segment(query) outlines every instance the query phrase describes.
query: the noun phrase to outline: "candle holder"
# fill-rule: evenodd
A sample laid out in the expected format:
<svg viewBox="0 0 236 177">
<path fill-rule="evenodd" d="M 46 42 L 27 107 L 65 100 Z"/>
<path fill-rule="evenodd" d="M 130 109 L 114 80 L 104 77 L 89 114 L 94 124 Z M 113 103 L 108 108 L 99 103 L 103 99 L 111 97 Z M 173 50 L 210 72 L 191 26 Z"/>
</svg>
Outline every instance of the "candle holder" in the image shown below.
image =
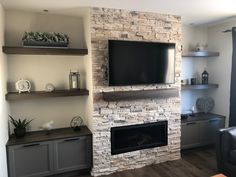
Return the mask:
<svg viewBox="0 0 236 177">
<path fill-rule="evenodd" d="M 80 76 L 79 72 L 74 72 L 70 71 L 69 78 L 69 88 L 72 89 L 80 89 Z"/>
<path fill-rule="evenodd" d="M 202 74 L 202 84 L 208 84 L 208 80 L 209 76 L 208 72 L 205 70 L 204 71 Z"/>
</svg>

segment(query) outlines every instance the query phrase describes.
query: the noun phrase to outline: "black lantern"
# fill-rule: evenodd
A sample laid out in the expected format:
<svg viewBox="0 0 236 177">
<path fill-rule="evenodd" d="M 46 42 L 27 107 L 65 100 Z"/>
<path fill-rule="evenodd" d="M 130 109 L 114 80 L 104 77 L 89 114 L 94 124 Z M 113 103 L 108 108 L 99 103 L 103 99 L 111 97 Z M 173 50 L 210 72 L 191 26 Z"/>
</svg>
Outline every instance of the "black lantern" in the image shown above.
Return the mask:
<svg viewBox="0 0 236 177">
<path fill-rule="evenodd" d="M 80 87 L 80 83 L 79 85 L 80 81 L 80 76 L 79 72 L 70 72 L 69 77 L 69 85 L 70 89 L 79 89 Z"/>
<path fill-rule="evenodd" d="M 205 69 L 204 72 L 202 74 L 202 84 L 208 84 L 208 79 L 209 75 L 207 71 Z"/>
</svg>

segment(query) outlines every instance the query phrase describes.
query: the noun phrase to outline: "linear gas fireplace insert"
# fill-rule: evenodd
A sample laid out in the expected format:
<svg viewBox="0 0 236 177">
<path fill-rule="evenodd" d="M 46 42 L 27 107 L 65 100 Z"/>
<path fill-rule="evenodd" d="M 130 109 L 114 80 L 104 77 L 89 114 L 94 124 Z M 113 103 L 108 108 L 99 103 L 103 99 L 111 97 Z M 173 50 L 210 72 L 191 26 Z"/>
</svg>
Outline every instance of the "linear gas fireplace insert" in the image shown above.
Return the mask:
<svg viewBox="0 0 236 177">
<path fill-rule="evenodd" d="M 149 148 L 164 146 L 168 144 L 168 133 L 167 129 L 168 123 L 167 121 L 157 121 L 159 122 L 133 125 L 128 126 L 114 127 L 111 128 L 111 154 L 113 155 L 132 151 Z"/>
</svg>

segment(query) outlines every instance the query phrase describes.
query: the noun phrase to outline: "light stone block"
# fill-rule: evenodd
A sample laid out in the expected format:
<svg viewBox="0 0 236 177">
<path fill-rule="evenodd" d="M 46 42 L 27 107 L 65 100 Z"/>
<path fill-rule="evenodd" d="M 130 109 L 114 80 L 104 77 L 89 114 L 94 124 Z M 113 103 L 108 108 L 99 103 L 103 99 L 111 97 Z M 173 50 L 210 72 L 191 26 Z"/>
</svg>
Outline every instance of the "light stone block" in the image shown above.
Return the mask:
<svg viewBox="0 0 236 177">
<path fill-rule="evenodd" d="M 180 88 L 181 74 L 181 40 L 182 36 L 181 25 L 181 20 L 180 16 L 162 14 L 147 12 L 141 12 L 117 9 L 101 8 L 90 8 L 90 22 L 92 66 L 93 82 L 93 112 L 92 123 L 94 128 L 93 135 L 93 160 L 94 164 L 92 172 L 92 175 L 96 176 L 105 175 L 119 171 L 138 168 L 148 165 L 179 159 L 180 157 L 180 138 L 181 134 L 180 127 L 180 97 L 167 98 L 161 99 L 148 99 L 125 101 L 107 102 L 103 100 L 102 92 L 111 91 L 123 91 L 172 88 Z M 175 83 L 166 85 L 162 84 L 114 87 L 109 87 L 106 73 L 108 69 L 108 39 L 112 39 L 138 41 L 167 42 L 171 42 L 176 44 L 176 55 L 175 78 Z M 112 127 L 140 124 L 154 122 L 163 120 L 168 120 L 168 146 L 164 146 L 155 148 L 136 151 L 111 156 L 110 131 Z"/>
</svg>

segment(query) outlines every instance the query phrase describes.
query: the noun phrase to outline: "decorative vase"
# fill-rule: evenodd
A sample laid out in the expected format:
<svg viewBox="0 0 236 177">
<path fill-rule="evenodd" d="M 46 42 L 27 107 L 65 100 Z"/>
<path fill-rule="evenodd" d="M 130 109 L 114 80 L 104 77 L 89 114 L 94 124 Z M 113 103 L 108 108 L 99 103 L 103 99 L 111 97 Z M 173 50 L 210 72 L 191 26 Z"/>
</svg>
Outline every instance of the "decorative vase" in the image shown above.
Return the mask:
<svg viewBox="0 0 236 177">
<path fill-rule="evenodd" d="M 19 138 L 24 137 L 26 133 L 26 128 L 15 128 L 14 131 L 16 137 Z"/>
</svg>

